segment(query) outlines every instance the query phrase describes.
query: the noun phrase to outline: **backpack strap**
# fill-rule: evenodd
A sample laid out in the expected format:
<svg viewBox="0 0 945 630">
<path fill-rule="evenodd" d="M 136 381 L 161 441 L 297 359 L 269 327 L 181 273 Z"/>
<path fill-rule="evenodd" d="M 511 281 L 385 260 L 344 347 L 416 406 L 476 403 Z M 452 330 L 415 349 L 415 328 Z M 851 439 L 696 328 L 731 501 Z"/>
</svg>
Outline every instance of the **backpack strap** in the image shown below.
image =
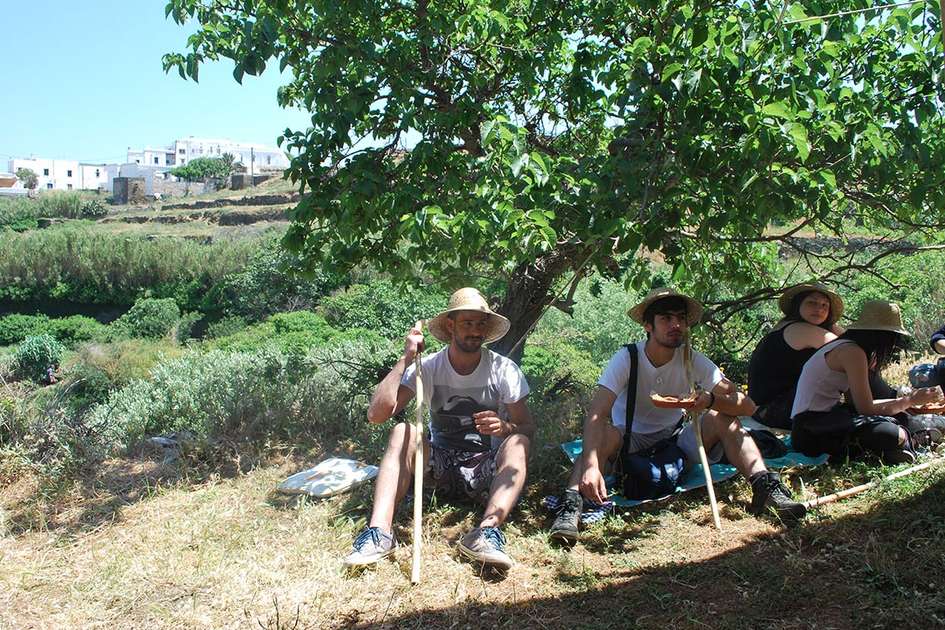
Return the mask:
<svg viewBox="0 0 945 630">
<path fill-rule="evenodd" d="M 637 390 L 638 370 L 639 361 L 637 345 L 635 343 L 624 345 L 630 356 L 630 373 L 627 388 L 627 397 L 625 419 L 625 434 L 622 449 L 624 455 L 629 454 L 633 419 L 635 408 Z"/>
</svg>

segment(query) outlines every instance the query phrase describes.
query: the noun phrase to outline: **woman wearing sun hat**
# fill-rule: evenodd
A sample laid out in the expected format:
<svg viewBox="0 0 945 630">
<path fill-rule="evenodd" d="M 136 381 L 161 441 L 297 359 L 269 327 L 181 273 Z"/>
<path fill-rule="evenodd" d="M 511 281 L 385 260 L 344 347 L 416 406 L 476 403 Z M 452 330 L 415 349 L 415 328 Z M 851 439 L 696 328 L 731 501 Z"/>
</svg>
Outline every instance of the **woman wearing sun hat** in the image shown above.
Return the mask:
<svg viewBox="0 0 945 630">
<path fill-rule="evenodd" d="M 798 379 L 805 363 L 817 350 L 843 332 L 837 325 L 844 308 L 843 301 L 837 293 L 818 283 L 806 283 L 793 286 L 784 291 L 779 300 L 779 306 L 784 316 L 757 345 L 750 359 L 748 384 L 749 396 L 758 406 L 754 418 L 767 426 L 784 429 L 791 429 L 791 411 Z"/>
<path fill-rule="evenodd" d="M 880 456 L 887 463 L 913 462 L 915 457 L 908 431 L 899 425 L 892 416 L 940 399 L 942 394 L 938 388 L 921 388 L 901 397 L 878 400 L 873 399 L 869 381 L 869 371 L 880 371 L 890 360 L 909 333 L 903 328 L 898 304 L 882 301 L 867 301 L 858 318 L 841 336 L 820 348 L 804 366 L 798 384 L 791 415 L 793 420 L 792 443 L 797 450 L 811 456 L 826 453 L 832 458 L 857 457 L 870 453 Z M 845 393 L 849 402 L 845 403 L 841 400 Z"/>
</svg>

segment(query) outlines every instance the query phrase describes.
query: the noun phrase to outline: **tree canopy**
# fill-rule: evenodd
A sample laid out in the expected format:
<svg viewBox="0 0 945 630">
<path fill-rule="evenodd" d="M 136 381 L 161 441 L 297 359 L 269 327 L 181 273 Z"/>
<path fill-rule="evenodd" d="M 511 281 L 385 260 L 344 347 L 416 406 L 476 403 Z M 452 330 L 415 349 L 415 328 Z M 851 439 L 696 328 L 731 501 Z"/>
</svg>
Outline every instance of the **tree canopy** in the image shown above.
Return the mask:
<svg viewBox="0 0 945 630">
<path fill-rule="evenodd" d="M 19 181 L 23 184 L 25 188 L 32 190 L 36 188 L 38 184 L 38 175 L 31 169 L 23 167 L 17 169 L 15 175 Z"/>
<path fill-rule="evenodd" d="M 365 262 L 399 276 L 452 279 L 465 274 L 504 280 L 500 309 L 513 320 L 513 331 L 497 348 L 505 351 L 521 338 L 566 282 L 595 270 L 640 286 L 648 280 L 649 266 L 640 252 L 655 252 L 673 267 L 673 280 L 710 300 L 709 316 L 722 317 L 740 295 L 756 300 L 780 289 L 770 285 L 779 245 L 813 257 L 796 235 L 804 226 L 843 235 L 844 220 L 857 219 L 876 232 L 891 249 L 923 245 L 921 232 L 945 224 L 945 137 L 940 20 L 937 1 L 821 19 L 810 17 L 874 6 L 863 0 L 770 3 L 744 0 L 468 0 L 452 3 L 416 1 L 171 0 L 165 10 L 177 23 L 199 22 L 185 52 L 165 54 L 164 66 L 197 81 L 200 64 L 224 57 L 234 61 L 234 79 L 261 73 L 273 61 L 295 77 L 279 90 L 279 102 L 311 111 L 311 128 L 286 131 L 279 141 L 295 156 L 287 173 L 303 192 L 284 243 L 304 254 L 309 266 L 343 269 Z M 825 275 L 860 264 L 849 257 L 821 266 Z"/>
<path fill-rule="evenodd" d="M 186 164 L 174 168 L 169 172 L 175 176 L 190 182 L 203 181 L 212 178 L 224 178 L 229 176 L 233 172 L 234 166 L 234 157 L 230 154 L 225 154 L 219 158 L 211 157 L 201 157 L 195 158 Z"/>
</svg>

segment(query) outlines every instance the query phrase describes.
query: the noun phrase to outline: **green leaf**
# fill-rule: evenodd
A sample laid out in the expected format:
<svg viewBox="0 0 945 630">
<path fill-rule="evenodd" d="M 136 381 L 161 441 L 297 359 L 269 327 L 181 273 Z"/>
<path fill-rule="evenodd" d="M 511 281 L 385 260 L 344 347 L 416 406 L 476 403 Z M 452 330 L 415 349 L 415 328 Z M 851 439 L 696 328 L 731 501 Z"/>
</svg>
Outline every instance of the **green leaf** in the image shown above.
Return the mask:
<svg viewBox="0 0 945 630">
<path fill-rule="evenodd" d="M 762 109 L 762 114 L 774 117 L 790 120 L 793 118 L 793 113 L 784 101 L 777 101 L 766 104 Z"/>
<path fill-rule="evenodd" d="M 661 81 L 665 82 L 672 77 L 677 73 L 683 69 L 683 65 L 679 63 L 672 63 L 664 67 L 661 77 Z"/>
<path fill-rule="evenodd" d="M 811 148 L 806 128 L 801 123 L 793 123 L 788 130 L 794 143 L 795 148 L 802 162 L 805 162 L 809 156 Z"/>
</svg>

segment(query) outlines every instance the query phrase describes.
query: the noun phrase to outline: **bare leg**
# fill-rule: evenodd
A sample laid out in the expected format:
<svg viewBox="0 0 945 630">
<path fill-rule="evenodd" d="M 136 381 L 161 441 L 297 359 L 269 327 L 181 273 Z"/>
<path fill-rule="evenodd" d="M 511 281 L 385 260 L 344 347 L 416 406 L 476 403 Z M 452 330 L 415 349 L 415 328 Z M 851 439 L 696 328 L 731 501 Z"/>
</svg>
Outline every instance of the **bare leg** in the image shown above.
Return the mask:
<svg viewBox="0 0 945 630">
<path fill-rule="evenodd" d="M 597 444 L 598 460 L 606 468 L 606 463 L 612 460 L 622 446 L 623 436 L 622 430 L 610 424 L 602 424 L 597 427 L 599 435 L 589 436 L 586 430 L 582 441 L 586 447 L 592 441 Z M 575 462 L 568 483 L 568 489 L 575 490 L 579 489 L 580 482 L 587 465 L 586 449 Z M 605 474 L 607 470 L 601 470 L 601 475 Z"/>
<path fill-rule="evenodd" d="M 387 448 L 380 464 L 376 480 L 372 513 L 369 526 L 378 527 L 389 533 L 391 530 L 394 510 L 406 494 L 412 480 L 415 447 L 414 446 L 414 427 L 406 423 L 398 423 L 392 428 Z M 429 461 L 430 445 L 424 442 L 424 460 Z"/>
<path fill-rule="evenodd" d="M 527 462 L 531 440 L 527 436 L 520 434 L 514 434 L 504 440 L 496 455 L 496 472 L 491 485 L 489 498 L 480 527 L 496 527 L 501 526 L 514 506 L 523 489 L 526 479 Z"/>
<path fill-rule="evenodd" d="M 766 467 L 762 456 L 754 441 L 741 426 L 736 418 L 711 411 L 704 416 L 702 426 L 703 442 L 707 452 L 711 451 L 714 445 L 721 440 L 726 457 L 739 471 L 746 478 L 751 478 L 754 474 L 766 472 Z"/>
</svg>

